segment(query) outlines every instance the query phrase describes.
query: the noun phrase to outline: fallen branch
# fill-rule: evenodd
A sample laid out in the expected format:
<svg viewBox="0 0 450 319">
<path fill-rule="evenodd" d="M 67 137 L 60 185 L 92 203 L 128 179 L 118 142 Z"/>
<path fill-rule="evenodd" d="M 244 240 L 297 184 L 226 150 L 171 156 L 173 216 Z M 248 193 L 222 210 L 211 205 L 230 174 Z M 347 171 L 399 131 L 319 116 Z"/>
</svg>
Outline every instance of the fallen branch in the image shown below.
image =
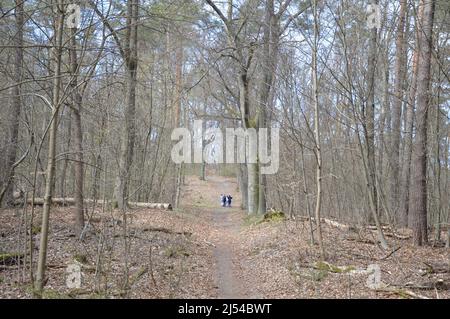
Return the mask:
<svg viewBox="0 0 450 319">
<path fill-rule="evenodd" d="M 378 292 L 384 292 L 398 295 L 402 297 L 411 297 L 419 299 L 431 299 L 427 297 L 413 292 L 409 290 L 405 289 L 398 288 L 394 287 L 387 287 L 385 288 L 380 288 L 375 290 Z"/>
<path fill-rule="evenodd" d="M 178 232 L 171 230 L 167 228 L 161 227 L 146 227 L 141 230 L 145 232 L 148 231 L 157 232 L 161 232 L 169 234 L 174 234 L 190 236 L 193 233 L 184 231 L 185 232 Z"/>
<path fill-rule="evenodd" d="M 450 271 L 450 264 L 445 263 L 435 264 L 431 264 L 424 262 L 423 263 L 426 267 L 426 269 L 423 269 L 423 270 L 425 274 L 438 273 L 449 273 Z"/>
<path fill-rule="evenodd" d="M 402 247 L 400 246 L 398 247 L 390 252 L 390 253 L 383 257 L 377 260 L 381 261 L 384 260 L 385 260 L 395 253 L 396 252 Z"/>
<path fill-rule="evenodd" d="M 146 266 L 144 267 L 142 267 L 130 280 L 129 284 L 129 288 L 130 290 L 132 286 L 136 284 L 136 283 L 144 274 L 148 272 L 148 267 Z"/>
<path fill-rule="evenodd" d="M 443 279 L 439 279 L 435 281 L 424 282 L 416 284 L 417 283 L 408 283 L 402 287 L 413 289 L 424 290 L 449 290 L 450 288 L 450 284 L 449 280 L 445 281 Z"/>
</svg>

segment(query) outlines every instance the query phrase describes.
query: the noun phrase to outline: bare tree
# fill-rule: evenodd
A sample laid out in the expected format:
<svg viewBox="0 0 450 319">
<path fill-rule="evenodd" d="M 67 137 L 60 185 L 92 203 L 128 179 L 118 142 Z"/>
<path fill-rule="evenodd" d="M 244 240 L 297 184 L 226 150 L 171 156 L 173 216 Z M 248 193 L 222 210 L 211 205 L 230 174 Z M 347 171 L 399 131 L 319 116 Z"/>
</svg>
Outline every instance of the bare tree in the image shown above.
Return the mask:
<svg viewBox="0 0 450 319">
<path fill-rule="evenodd" d="M 370 30 L 370 39 L 369 46 L 367 90 L 367 100 L 363 114 L 365 121 L 364 132 L 366 143 L 367 171 L 366 175 L 369 192 L 369 200 L 373 218 L 376 224 L 378 231 L 378 236 L 381 244 L 384 249 L 388 249 L 388 245 L 382 231 L 379 219 L 378 198 L 376 175 L 375 154 L 375 132 L 374 128 L 375 114 L 375 82 L 376 60 L 377 52 L 378 48 L 377 43 L 378 34 L 376 25 Z M 378 4 L 378 0 L 372 0 L 370 4 L 377 6 Z"/>
<path fill-rule="evenodd" d="M 319 30 L 317 6 L 317 0 L 313 0 L 314 32 L 312 51 L 312 77 L 313 93 L 314 115 L 314 133 L 315 145 L 316 167 L 316 197 L 315 216 L 318 235 L 318 241 L 321 257 L 323 260 L 326 258 L 324 249 L 321 222 L 322 189 L 322 154 L 321 147 L 320 126 L 319 113 L 320 115 L 319 102 L 318 73 L 317 66 L 317 56 L 318 46 Z"/>
<path fill-rule="evenodd" d="M 432 33 L 434 17 L 435 0 L 421 0 L 419 5 L 423 7 L 423 15 L 418 26 L 419 30 L 419 38 L 418 47 L 419 57 L 417 81 L 417 99 L 416 122 L 416 132 L 412 152 L 412 174 L 411 181 L 413 186 L 411 191 L 410 202 L 410 209 L 412 218 L 413 236 L 413 240 L 414 244 L 420 246 L 428 243 L 427 225 L 427 187 L 426 183 L 427 169 L 427 139 L 428 113 L 430 105 L 430 74 L 432 43 Z"/>
<path fill-rule="evenodd" d="M 137 46 L 138 16 L 139 0 L 127 0 L 127 16 L 126 33 L 124 43 L 124 47 L 121 51 L 126 66 L 127 78 L 126 106 L 125 113 L 124 137 L 121 149 L 121 154 L 119 168 L 119 173 L 117 177 L 115 193 L 115 199 L 119 208 L 122 209 L 126 206 L 128 201 L 129 183 L 133 159 L 136 134 L 136 97 L 137 67 L 138 63 L 137 54 L 138 50 Z"/>
<path fill-rule="evenodd" d="M 403 163 L 401 171 L 401 192 L 400 205 L 399 224 L 404 227 L 408 226 L 410 218 L 409 209 L 410 186 L 411 168 L 412 144 L 414 117 L 417 83 L 417 75 L 419 59 L 418 44 L 419 31 L 416 27 L 415 34 L 415 46 L 412 61 L 412 72 L 406 107 L 404 140 L 403 159 Z M 417 15 L 414 16 L 416 22 L 415 25 L 417 25 L 421 19 L 423 6 L 420 6 Z"/>
<path fill-rule="evenodd" d="M 14 42 L 15 48 L 14 71 L 14 80 L 15 84 L 11 89 L 12 96 L 10 132 L 6 158 L 6 165 L 5 169 L 6 173 L 5 181 L 1 188 L 2 192 L 0 194 L 0 206 L 5 195 L 6 199 L 6 205 L 10 206 L 14 204 L 13 188 L 14 172 L 18 146 L 18 137 L 22 104 L 21 92 L 23 72 L 23 44 L 24 8 L 24 0 L 15 0 L 15 31 Z"/>
<path fill-rule="evenodd" d="M 47 171 L 42 219 L 40 243 L 35 286 L 35 291 L 38 296 L 41 296 L 45 281 L 45 274 L 47 251 L 49 224 L 49 218 L 52 201 L 52 197 L 54 192 L 55 166 L 56 145 L 58 122 L 58 116 L 61 104 L 60 96 L 61 82 L 61 67 L 63 32 L 64 20 L 64 5 L 62 0 L 58 0 L 54 5 L 55 23 L 55 32 L 53 52 L 53 64 L 54 68 L 53 81 L 52 114 L 49 134 L 49 142 L 47 166 Z"/>
<path fill-rule="evenodd" d="M 82 97 L 78 87 L 78 78 L 79 68 L 77 54 L 76 27 L 70 29 L 70 47 L 69 51 L 70 59 L 71 82 L 72 96 L 72 102 L 71 109 L 74 123 L 73 128 L 75 155 L 75 164 L 74 162 L 75 170 L 75 192 L 74 196 L 76 209 L 75 214 L 75 231 L 80 235 L 84 226 L 84 205 L 83 194 L 84 172 L 83 151 L 82 136 L 81 117 Z"/>
<path fill-rule="evenodd" d="M 400 148 L 401 126 L 401 120 L 403 104 L 406 55 L 406 44 L 405 27 L 407 0 L 400 0 L 400 6 L 399 19 L 396 34 L 396 50 L 395 73 L 394 96 L 392 126 L 393 130 L 392 134 L 391 151 L 392 181 L 391 179 L 392 195 L 392 205 L 395 218 L 398 219 L 399 202 L 400 198 Z"/>
</svg>

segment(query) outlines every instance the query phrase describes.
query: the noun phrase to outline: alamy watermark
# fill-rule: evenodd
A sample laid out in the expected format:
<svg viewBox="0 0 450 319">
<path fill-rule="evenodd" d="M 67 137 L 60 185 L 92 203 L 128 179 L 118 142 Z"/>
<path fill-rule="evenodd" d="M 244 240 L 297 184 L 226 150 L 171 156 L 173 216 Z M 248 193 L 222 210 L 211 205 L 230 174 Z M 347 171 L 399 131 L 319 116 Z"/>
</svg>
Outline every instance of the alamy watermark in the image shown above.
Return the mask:
<svg viewBox="0 0 450 319">
<path fill-rule="evenodd" d="M 381 28 L 381 21 L 380 8 L 378 4 L 369 4 L 367 7 L 367 27 L 370 29 L 376 28 L 379 29 Z"/>
<path fill-rule="evenodd" d="M 66 286 L 71 289 L 79 289 L 81 286 L 82 273 L 81 272 L 81 265 L 78 263 L 72 263 L 74 264 L 69 264 L 67 268 L 66 267 L 66 271 L 68 274 L 66 278 Z"/>
<path fill-rule="evenodd" d="M 204 162 L 209 164 L 220 163 L 232 164 L 237 163 L 257 163 L 261 164 L 260 170 L 261 174 L 274 174 L 278 172 L 279 166 L 279 128 L 273 127 L 269 129 L 265 128 L 256 129 L 252 128 L 245 129 L 241 128 L 225 128 L 225 141 L 223 132 L 219 127 L 208 128 L 203 132 L 203 120 L 195 120 L 192 131 L 186 128 L 178 128 L 174 129 L 171 135 L 172 141 L 179 141 L 173 147 L 171 153 L 171 158 L 176 164 L 187 163 L 200 163 Z M 270 132 L 270 148 L 269 145 L 269 130 Z"/>
<path fill-rule="evenodd" d="M 81 12 L 80 7 L 78 4 L 72 3 L 68 5 L 66 11 L 67 15 L 66 20 L 66 26 L 69 28 L 78 28 L 80 24 L 81 18 Z"/>
</svg>

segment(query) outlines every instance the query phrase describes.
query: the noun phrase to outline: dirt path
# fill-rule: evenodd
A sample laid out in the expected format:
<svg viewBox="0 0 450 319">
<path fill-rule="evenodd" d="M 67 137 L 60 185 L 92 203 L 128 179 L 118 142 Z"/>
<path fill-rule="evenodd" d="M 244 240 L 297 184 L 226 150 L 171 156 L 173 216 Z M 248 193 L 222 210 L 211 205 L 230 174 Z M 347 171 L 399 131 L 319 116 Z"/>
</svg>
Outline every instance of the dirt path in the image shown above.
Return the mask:
<svg viewBox="0 0 450 319">
<path fill-rule="evenodd" d="M 225 194 L 231 194 L 233 198 L 232 207 L 220 207 L 213 210 L 211 219 L 214 226 L 218 231 L 218 236 L 216 236 L 214 253 L 216 260 L 216 284 L 218 288 L 218 298 L 246 298 L 241 282 L 237 277 L 236 272 L 239 268 L 239 260 L 235 254 L 239 233 L 239 229 L 242 221 L 239 211 L 236 207 L 240 207 L 240 200 L 236 194 L 235 184 L 216 177 L 212 176 L 209 181 L 212 185 L 211 193 L 219 195 L 223 192 Z"/>
<path fill-rule="evenodd" d="M 238 275 L 242 269 L 242 265 L 240 261 L 240 230 L 243 219 L 243 213 L 239 208 L 241 203 L 239 194 L 236 189 L 236 184 L 233 180 L 218 176 L 210 176 L 206 182 L 198 182 L 194 180 L 190 180 L 192 188 L 189 196 L 191 201 L 196 203 L 196 209 L 200 211 L 199 214 L 207 216 L 207 222 L 210 223 L 214 230 L 214 234 L 212 238 L 213 249 L 213 253 L 215 261 L 214 274 L 214 279 L 217 290 L 217 298 L 249 298 L 245 288 L 242 283 Z M 231 194 L 233 198 L 232 207 L 220 207 L 219 197 L 221 193 L 227 194 Z M 208 189 L 201 189 L 202 185 Z"/>
<path fill-rule="evenodd" d="M 233 242 L 236 240 L 235 235 L 237 231 L 237 226 L 230 217 L 230 212 L 226 208 L 214 210 L 212 218 L 214 225 L 222 235 L 215 243 L 214 253 L 216 260 L 216 284 L 218 288 L 218 298 L 245 298 L 242 292 L 242 286 L 241 288 L 240 283 L 235 274 L 235 263 L 236 257 L 233 250 Z"/>
</svg>

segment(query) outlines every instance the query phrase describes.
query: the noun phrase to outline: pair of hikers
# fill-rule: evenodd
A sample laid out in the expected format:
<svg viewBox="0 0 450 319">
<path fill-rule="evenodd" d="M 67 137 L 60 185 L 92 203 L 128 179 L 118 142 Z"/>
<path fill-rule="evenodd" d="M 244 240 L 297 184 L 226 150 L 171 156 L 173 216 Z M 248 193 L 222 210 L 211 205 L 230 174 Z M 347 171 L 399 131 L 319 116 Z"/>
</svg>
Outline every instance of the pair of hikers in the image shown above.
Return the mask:
<svg viewBox="0 0 450 319">
<path fill-rule="evenodd" d="M 227 195 L 221 194 L 220 199 L 221 199 L 221 203 L 222 207 L 228 206 L 226 207 L 231 207 L 232 197 L 231 195 Z"/>
</svg>

